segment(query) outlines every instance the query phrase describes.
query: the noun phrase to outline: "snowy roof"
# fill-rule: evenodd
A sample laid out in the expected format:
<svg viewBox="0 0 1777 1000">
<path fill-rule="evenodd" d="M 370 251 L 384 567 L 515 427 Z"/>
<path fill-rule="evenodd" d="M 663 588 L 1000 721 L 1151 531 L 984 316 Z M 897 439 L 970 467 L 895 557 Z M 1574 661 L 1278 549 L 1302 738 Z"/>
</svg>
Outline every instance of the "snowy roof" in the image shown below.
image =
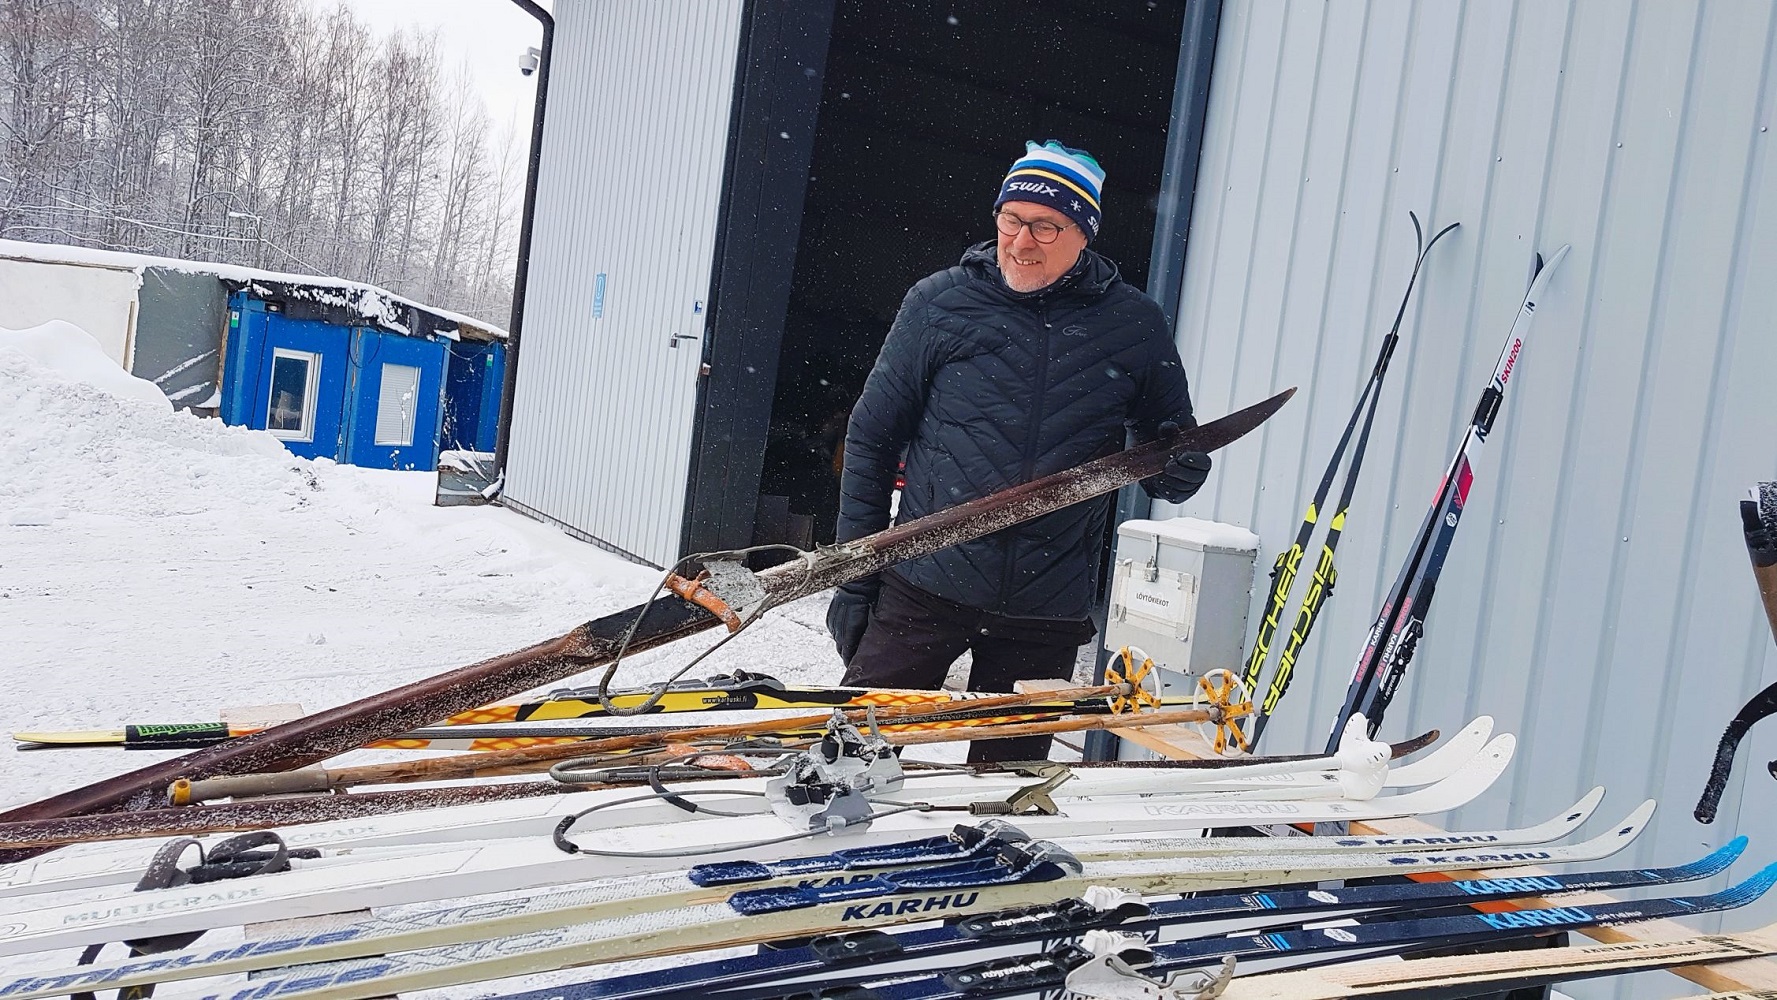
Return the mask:
<svg viewBox="0 0 1777 1000">
<path fill-rule="evenodd" d="M 0 257 L 44 262 L 135 269 L 153 267 L 196 274 L 205 274 L 249 286 L 272 282 L 313 288 L 312 297 L 330 304 L 355 308 L 361 316 L 375 319 L 395 329 L 404 329 L 397 320 L 400 305 L 417 308 L 452 323 L 488 333 L 498 340 L 509 340 L 508 331 L 474 317 L 422 303 L 370 284 L 336 277 L 278 272 L 259 268 L 66 245 L 0 239 Z"/>
</svg>

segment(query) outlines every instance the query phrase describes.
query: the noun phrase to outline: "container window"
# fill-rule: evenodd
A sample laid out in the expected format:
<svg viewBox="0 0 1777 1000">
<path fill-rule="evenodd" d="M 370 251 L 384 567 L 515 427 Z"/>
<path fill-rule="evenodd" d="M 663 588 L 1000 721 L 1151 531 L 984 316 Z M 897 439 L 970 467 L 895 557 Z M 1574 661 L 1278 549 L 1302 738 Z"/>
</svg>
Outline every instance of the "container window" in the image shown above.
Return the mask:
<svg viewBox="0 0 1777 1000">
<path fill-rule="evenodd" d="M 270 389 L 265 427 L 275 436 L 283 440 L 297 442 L 313 442 L 320 356 L 313 353 L 276 348 L 273 353 Z"/>
<path fill-rule="evenodd" d="M 408 447 L 413 443 L 420 373 L 419 367 L 385 363 L 382 367 L 374 442 L 378 446 Z"/>
</svg>

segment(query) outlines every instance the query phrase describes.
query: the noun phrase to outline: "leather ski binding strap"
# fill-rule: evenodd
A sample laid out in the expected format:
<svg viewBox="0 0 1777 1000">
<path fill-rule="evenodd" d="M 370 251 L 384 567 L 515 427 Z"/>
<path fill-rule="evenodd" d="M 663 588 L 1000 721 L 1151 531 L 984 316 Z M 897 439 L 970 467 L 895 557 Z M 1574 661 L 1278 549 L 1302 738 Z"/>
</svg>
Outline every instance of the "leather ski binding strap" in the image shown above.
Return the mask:
<svg viewBox="0 0 1777 1000">
<path fill-rule="evenodd" d="M 291 858 L 315 859 L 321 855 L 317 848 L 289 849 L 279 834 L 268 830 L 251 832 L 228 838 L 207 849 L 196 838 L 179 838 L 162 845 L 153 856 L 133 891 L 148 891 L 289 871 Z M 196 942 L 206 931 L 200 930 L 124 940 L 133 958 L 183 949 Z M 94 965 L 105 946 L 101 943 L 87 946 L 77 959 L 77 966 Z M 153 986 L 121 989 L 118 996 L 151 997 Z M 196 848 L 198 863 L 188 868 L 179 863 L 189 848 Z M 94 992 L 81 991 L 70 994 L 72 1000 L 97 1000 Z"/>
<path fill-rule="evenodd" d="M 1134 893 L 1092 885 L 1081 897 L 1063 899 L 1056 902 L 1009 908 L 962 918 L 956 925 L 957 931 L 965 937 L 982 940 L 1003 938 L 1020 939 L 1028 936 L 1034 931 L 1049 937 L 1073 936 L 1089 930 L 1110 927 L 1150 915 L 1150 908 Z"/>
<path fill-rule="evenodd" d="M 710 573 L 706 570 L 689 579 L 675 574 L 669 574 L 665 583 L 667 589 L 684 600 L 707 611 L 721 621 L 731 633 L 739 632 L 744 624 L 739 615 L 725 602 L 706 586 Z"/>
<path fill-rule="evenodd" d="M 1073 777 L 1072 769 L 1060 764 L 1053 764 L 1046 767 L 1033 768 L 1034 775 L 1045 778 L 1040 783 L 1019 789 L 1002 801 L 972 802 L 967 809 L 974 815 L 1056 815 L 1059 811 L 1050 794 L 1055 789 Z"/>
</svg>

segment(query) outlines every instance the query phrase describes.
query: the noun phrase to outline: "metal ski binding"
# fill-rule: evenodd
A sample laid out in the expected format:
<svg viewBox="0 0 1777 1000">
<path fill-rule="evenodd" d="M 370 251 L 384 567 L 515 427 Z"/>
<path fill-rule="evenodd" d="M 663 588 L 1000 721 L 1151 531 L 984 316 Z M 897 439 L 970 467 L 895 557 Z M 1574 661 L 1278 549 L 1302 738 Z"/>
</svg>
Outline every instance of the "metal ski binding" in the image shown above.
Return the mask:
<svg viewBox="0 0 1777 1000">
<path fill-rule="evenodd" d="M 875 816 L 868 795 L 893 794 L 901 789 L 905 775 L 893 747 L 879 734 L 872 709 L 868 716 L 869 735 L 852 725 L 841 711 L 835 711 L 822 740 L 792 761 L 786 774 L 767 782 L 766 797 L 774 813 L 798 829 L 834 831 L 853 826 L 867 826 Z"/>
<path fill-rule="evenodd" d="M 1028 774 L 1044 779 L 1036 784 L 1020 788 L 1003 800 L 982 801 L 970 803 L 968 808 L 972 815 L 1000 816 L 1005 815 L 1057 815 L 1059 811 L 1050 793 L 1074 776 L 1073 771 L 1064 765 L 1051 763 L 1028 768 Z"/>
<path fill-rule="evenodd" d="M 1225 957 L 1219 970 L 1193 970 L 1176 973 L 1157 981 L 1133 967 L 1137 964 L 1149 964 L 1153 956 L 1146 942 L 1139 937 L 1109 930 L 1093 930 L 1084 935 L 1080 945 L 1094 957 L 1068 971 L 1066 982 L 1066 993 L 1104 1000 L 1210 1000 L 1221 995 L 1232 978 L 1235 962 L 1232 957 Z"/>
</svg>

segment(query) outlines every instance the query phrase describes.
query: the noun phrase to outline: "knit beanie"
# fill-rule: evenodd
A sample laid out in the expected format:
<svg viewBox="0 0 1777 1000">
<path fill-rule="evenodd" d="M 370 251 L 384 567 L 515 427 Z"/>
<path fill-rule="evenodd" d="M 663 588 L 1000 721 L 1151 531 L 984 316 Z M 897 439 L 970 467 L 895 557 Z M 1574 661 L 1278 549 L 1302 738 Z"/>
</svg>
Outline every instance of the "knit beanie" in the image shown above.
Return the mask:
<svg viewBox="0 0 1777 1000">
<path fill-rule="evenodd" d="M 1004 180 L 995 206 L 996 210 L 1007 201 L 1023 201 L 1046 205 L 1059 211 L 1077 224 L 1089 240 L 1097 237 L 1101 221 L 1100 196 L 1105 173 L 1096 160 L 1086 151 L 1069 148 L 1054 139 L 1041 144 L 1027 140 L 1025 154 L 1014 163 Z"/>
</svg>

